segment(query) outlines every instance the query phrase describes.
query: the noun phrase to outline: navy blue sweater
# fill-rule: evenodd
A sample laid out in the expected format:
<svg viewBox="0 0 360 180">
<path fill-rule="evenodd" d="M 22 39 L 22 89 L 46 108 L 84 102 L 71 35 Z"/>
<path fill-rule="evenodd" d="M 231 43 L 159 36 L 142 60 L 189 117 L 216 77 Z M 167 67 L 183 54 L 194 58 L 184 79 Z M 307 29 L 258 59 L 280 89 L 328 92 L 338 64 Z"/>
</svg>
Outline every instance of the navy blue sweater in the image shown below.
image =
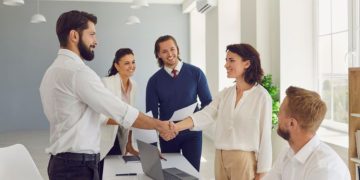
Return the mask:
<svg viewBox="0 0 360 180">
<path fill-rule="evenodd" d="M 155 118 L 159 118 L 162 120 L 168 120 L 173 114 L 177 110 L 185 107 L 197 102 L 197 96 L 199 97 L 202 107 L 197 107 L 195 111 L 197 111 L 210 103 L 212 99 L 208 86 L 206 78 L 204 74 L 201 69 L 195 66 L 185 63 L 184 62 L 182 67 L 176 78 L 174 78 L 168 74 L 164 68 L 162 68 L 155 73 L 149 80 L 147 85 L 146 94 L 146 110 L 147 112 L 151 110 Z"/>
</svg>

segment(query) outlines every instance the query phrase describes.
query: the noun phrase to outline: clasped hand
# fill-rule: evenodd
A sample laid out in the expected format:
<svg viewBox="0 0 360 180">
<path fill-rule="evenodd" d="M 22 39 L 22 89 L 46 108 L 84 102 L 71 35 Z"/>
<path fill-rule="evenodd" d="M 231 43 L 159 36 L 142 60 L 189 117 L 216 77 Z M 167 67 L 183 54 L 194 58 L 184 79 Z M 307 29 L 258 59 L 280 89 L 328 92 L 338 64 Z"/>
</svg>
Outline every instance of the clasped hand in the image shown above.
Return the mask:
<svg viewBox="0 0 360 180">
<path fill-rule="evenodd" d="M 160 134 L 160 135 L 164 140 L 168 141 L 174 138 L 175 138 L 178 133 L 178 132 L 175 127 L 175 124 L 173 122 L 169 121 L 160 121 L 159 123 L 160 128 L 158 130 Z"/>
</svg>

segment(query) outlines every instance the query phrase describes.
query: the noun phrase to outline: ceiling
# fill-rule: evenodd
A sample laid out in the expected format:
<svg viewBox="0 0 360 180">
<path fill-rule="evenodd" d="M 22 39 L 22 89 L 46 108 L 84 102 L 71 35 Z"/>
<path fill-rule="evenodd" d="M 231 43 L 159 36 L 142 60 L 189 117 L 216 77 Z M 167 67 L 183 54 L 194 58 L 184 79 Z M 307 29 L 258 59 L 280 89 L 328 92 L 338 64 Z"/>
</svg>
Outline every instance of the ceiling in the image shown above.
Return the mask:
<svg viewBox="0 0 360 180">
<path fill-rule="evenodd" d="M 131 0 L 41 0 L 44 1 L 69 1 L 86 2 L 113 2 L 126 3 L 130 3 L 133 1 Z M 148 1 L 151 5 L 152 3 L 155 4 L 182 4 L 184 0 L 148 0 Z"/>
</svg>

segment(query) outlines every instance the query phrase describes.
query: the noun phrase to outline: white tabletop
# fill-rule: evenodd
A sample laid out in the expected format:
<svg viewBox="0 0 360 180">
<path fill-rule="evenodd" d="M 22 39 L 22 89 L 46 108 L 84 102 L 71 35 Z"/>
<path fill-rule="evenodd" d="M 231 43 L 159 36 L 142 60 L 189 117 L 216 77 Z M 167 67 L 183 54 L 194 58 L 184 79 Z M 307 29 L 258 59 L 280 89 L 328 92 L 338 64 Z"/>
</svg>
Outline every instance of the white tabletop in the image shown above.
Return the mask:
<svg viewBox="0 0 360 180">
<path fill-rule="evenodd" d="M 140 161 L 136 162 L 131 162 L 125 163 L 121 156 L 117 155 L 112 156 L 106 156 L 104 161 L 103 176 L 103 180 L 129 180 L 133 179 L 146 180 L 152 180 L 143 173 Z M 168 161 L 161 160 L 162 168 L 166 168 L 175 167 L 188 173 L 196 177 L 199 177 L 199 173 L 181 154 L 177 153 L 164 153 L 163 155 Z M 137 173 L 137 176 L 115 176 L 115 174 L 122 174 L 124 173 Z"/>
</svg>

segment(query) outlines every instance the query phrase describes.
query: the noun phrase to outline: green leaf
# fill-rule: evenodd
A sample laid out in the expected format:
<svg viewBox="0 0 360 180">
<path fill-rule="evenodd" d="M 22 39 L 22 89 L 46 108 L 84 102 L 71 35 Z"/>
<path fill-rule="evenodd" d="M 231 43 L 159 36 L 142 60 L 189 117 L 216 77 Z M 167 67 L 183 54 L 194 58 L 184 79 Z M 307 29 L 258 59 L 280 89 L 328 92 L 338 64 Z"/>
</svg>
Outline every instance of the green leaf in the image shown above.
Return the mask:
<svg viewBox="0 0 360 180">
<path fill-rule="evenodd" d="M 278 123 L 278 119 L 277 115 L 279 111 L 280 104 L 279 97 L 279 88 L 275 85 L 273 83 L 272 79 L 272 75 L 270 74 L 266 75 L 265 75 L 262 80 L 261 85 L 267 90 L 271 97 L 273 101 L 272 106 L 272 128 L 276 127 Z"/>
</svg>

